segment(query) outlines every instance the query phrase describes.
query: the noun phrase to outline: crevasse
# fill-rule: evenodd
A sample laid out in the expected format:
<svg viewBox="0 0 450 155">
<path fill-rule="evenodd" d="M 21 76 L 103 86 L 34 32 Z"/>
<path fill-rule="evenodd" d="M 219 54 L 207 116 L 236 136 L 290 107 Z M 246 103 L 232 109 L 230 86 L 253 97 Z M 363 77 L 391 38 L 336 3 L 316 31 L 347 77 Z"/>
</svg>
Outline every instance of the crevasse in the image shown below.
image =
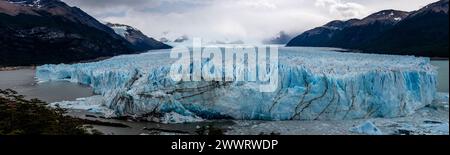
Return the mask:
<svg viewBox="0 0 450 155">
<path fill-rule="evenodd" d="M 169 50 L 161 50 L 135 55 L 125 55 L 98 62 L 67 65 L 46 65 L 38 67 L 36 75 L 39 81 L 65 80 L 89 85 L 101 96 L 102 100 L 84 100 L 79 102 L 99 102 L 88 104 L 109 108 L 116 116 L 136 115 L 161 117 L 161 114 L 175 113 L 184 116 L 207 119 L 230 118 L 235 119 L 290 120 L 334 120 L 382 117 L 398 117 L 412 114 L 416 110 L 432 103 L 436 93 L 437 77 L 436 69 L 431 65 L 429 59 L 410 56 L 400 56 L 335 52 L 330 48 L 281 48 L 279 54 L 279 85 L 277 91 L 270 93 L 264 93 L 259 91 L 258 83 L 248 82 L 175 82 L 169 77 L 170 65 L 177 59 L 169 59 Z"/>
</svg>

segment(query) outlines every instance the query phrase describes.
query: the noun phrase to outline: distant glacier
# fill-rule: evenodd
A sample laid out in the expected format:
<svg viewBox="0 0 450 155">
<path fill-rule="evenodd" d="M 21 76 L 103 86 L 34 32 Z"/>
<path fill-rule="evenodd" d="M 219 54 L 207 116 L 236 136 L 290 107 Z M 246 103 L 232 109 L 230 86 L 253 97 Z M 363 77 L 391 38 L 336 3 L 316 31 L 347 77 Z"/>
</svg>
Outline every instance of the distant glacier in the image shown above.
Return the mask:
<svg viewBox="0 0 450 155">
<path fill-rule="evenodd" d="M 260 92 L 257 84 L 250 82 L 174 82 L 169 76 L 171 64 L 177 59 L 170 59 L 170 50 L 158 50 L 136 55 L 124 55 L 98 62 L 68 65 L 64 64 L 38 66 L 36 76 L 39 81 L 46 81 L 65 80 L 90 85 L 98 95 L 90 98 L 54 103 L 62 107 L 86 109 L 114 116 L 145 116 L 169 123 L 186 122 L 209 119 L 278 120 L 335 120 L 383 117 L 398 117 L 412 114 L 416 110 L 432 103 L 436 94 L 437 76 L 436 68 L 431 65 L 429 59 L 419 57 L 335 52 L 333 48 L 281 47 L 279 51 L 279 85 L 277 91 L 270 93 Z"/>
</svg>

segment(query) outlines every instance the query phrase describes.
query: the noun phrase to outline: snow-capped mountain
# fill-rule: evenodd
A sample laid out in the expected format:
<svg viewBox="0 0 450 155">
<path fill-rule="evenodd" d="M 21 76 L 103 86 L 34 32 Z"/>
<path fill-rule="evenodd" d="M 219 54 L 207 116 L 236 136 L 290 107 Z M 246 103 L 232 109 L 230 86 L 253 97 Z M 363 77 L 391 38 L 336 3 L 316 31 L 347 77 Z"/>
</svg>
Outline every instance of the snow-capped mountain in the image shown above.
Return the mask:
<svg viewBox="0 0 450 155">
<path fill-rule="evenodd" d="M 114 32 L 114 30 L 101 23 L 77 7 L 72 7 L 59 0 L 0 0 L 0 37 L 0 66 L 32 65 L 37 64 L 60 63 L 68 63 L 99 58 L 145 51 L 147 50 L 139 50 L 132 44 Z"/>
<path fill-rule="evenodd" d="M 351 19 L 346 21 L 342 21 L 338 20 L 329 22 L 323 26 L 307 31 L 291 40 L 287 45 L 290 46 L 315 46 L 336 47 L 340 45 L 344 48 L 352 48 L 352 46 L 366 42 L 370 40 L 372 36 L 374 36 L 383 31 L 392 27 L 397 23 L 404 19 L 410 13 L 401 11 L 393 10 L 385 10 L 373 14 L 366 17 L 362 19 Z"/>
<path fill-rule="evenodd" d="M 108 23 L 106 25 L 110 27 L 114 30 L 116 34 L 120 35 L 132 44 L 136 50 L 141 50 L 162 49 L 167 49 L 172 47 L 170 46 L 162 43 L 154 39 L 149 37 L 144 34 L 139 30 L 133 27 L 126 25 L 122 24 L 118 24 Z"/>
<path fill-rule="evenodd" d="M 420 10 L 411 12 L 410 15 L 397 24 L 392 28 L 384 32 L 370 42 L 362 46 L 363 49 L 367 49 L 371 51 L 389 51 L 383 53 L 412 55 L 432 57 L 438 57 L 449 58 L 449 16 L 448 12 L 449 8 L 449 0 L 442 0 L 426 6 Z"/>
<path fill-rule="evenodd" d="M 409 12 L 394 10 L 384 10 L 379 12 L 378 12 L 368 16 L 369 17 L 364 18 L 361 20 L 350 20 L 349 26 L 357 26 L 368 25 L 378 23 L 380 23 L 388 25 L 393 25 L 399 22 L 405 18 L 410 14 Z"/>
<path fill-rule="evenodd" d="M 417 11 L 413 12 L 413 15 L 412 13 L 411 17 L 422 14 L 429 13 L 443 13 L 448 14 L 449 8 L 449 0 L 441 0 L 441 1 L 428 5 L 421 9 Z"/>
<path fill-rule="evenodd" d="M 106 32 L 114 35 L 114 32 L 106 26 L 95 19 L 80 9 L 76 7 L 71 7 L 59 0 L 0 0 L 0 13 L 2 13 L 13 16 L 18 17 L 18 15 L 32 15 L 42 17 L 50 17 L 54 16 L 57 17 L 61 17 L 72 22 L 92 27 Z M 112 37 L 117 37 L 116 35 Z"/>
<path fill-rule="evenodd" d="M 44 0 L 8 0 L 9 3 L 22 5 L 25 6 L 33 7 L 37 7 L 39 8 L 43 6 L 41 5 L 45 3 L 48 1 Z"/>
<path fill-rule="evenodd" d="M 293 46 L 336 47 L 352 49 L 358 49 L 373 53 L 398 54 L 437 57 L 448 57 L 448 4 L 449 0 L 442 0 L 431 4 L 417 11 L 408 12 L 393 10 L 386 10 L 378 12 L 361 19 L 353 19 L 345 21 L 333 21 L 328 23 L 323 26 L 307 31 L 291 40 L 286 46 Z"/>
</svg>

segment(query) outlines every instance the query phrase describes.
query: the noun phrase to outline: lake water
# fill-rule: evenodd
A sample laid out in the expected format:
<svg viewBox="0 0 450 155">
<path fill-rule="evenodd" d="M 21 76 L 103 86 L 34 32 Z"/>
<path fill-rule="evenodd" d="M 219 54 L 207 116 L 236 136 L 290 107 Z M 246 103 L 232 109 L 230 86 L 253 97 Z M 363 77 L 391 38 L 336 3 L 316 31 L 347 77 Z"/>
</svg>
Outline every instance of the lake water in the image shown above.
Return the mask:
<svg viewBox="0 0 450 155">
<path fill-rule="evenodd" d="M 449 60 L 435 60 L 437 61 L 432 61 L 432 64 L 437 67 L 438 67 L 438 91 L 443 92 L 449 92 Z"/>
<path fill-rule="evenodd" d="M 27 99 L 36 98 L 48 102 L 67 101 L 74 100 L 81 97 L 88 97 L 93 95 L 93 91 L 90 87 L 64 81 L 52 82 L 39 83 L 39 85 L 35 80 L 35 69 L 18 69 L 20 70 L 6 71 L 0 71 L 0 89 L 5 89 L 9 88 L 15 90 L 21 95 L 25 95 Z"/>
</svg>

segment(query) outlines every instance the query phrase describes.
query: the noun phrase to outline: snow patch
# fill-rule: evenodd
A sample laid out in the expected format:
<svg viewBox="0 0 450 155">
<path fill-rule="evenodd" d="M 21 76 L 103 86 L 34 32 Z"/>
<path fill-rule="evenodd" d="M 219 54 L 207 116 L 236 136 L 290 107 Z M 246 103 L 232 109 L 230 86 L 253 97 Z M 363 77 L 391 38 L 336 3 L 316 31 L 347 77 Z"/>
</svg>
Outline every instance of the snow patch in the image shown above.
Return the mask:
<svg viewBox="0 0 450 155">
<path fill-rule="evenodd" d="M 401 21 L 403 19 L 401 17 L 397 17 L 393 19 L 396 21 Z"/>
<path fill-rule="evenodd" d="M 370 121 L 366 121 L 366 122 L 362 124 L 352 128 L 349 130 L 352 132 L 360 134 L 373 135 L 383 135 L 382 131 L 377 127 Z"/>
<path fill-rule="evenodd" d="M 75 100 L 77 101 L 66 101 L 51 103 L 50 106 L 53 107 L 57 107 L 65 109 L 72 109 L 85 110 L 89 112 L 102 115 L 106 118 L 111 118 L 116 117 L 113 110 L 110 109 L 105 106 L 104 105 L 104 101 L 102 96 L 92 96 L 94 97 L 83 98 L 79 98 Z"/>
<path fill-rule="evenodd" d="M 128 27 L 126 26 L 112 26 L 114 27 L 110 27 L 114 30 L 115 33 L 125 38 L 128 34 Z"/>
<path fill-rule="evenodd" d="M 160 123 L 167 124 L 183 123 L 187 123 L 198 122 L 204 121 L 203 119 L 193 116 L 184 116 L 174 112 L 169 112 L 171 113 L 166 113 L 163 118 L 162 118 Z"/>
</svg>

